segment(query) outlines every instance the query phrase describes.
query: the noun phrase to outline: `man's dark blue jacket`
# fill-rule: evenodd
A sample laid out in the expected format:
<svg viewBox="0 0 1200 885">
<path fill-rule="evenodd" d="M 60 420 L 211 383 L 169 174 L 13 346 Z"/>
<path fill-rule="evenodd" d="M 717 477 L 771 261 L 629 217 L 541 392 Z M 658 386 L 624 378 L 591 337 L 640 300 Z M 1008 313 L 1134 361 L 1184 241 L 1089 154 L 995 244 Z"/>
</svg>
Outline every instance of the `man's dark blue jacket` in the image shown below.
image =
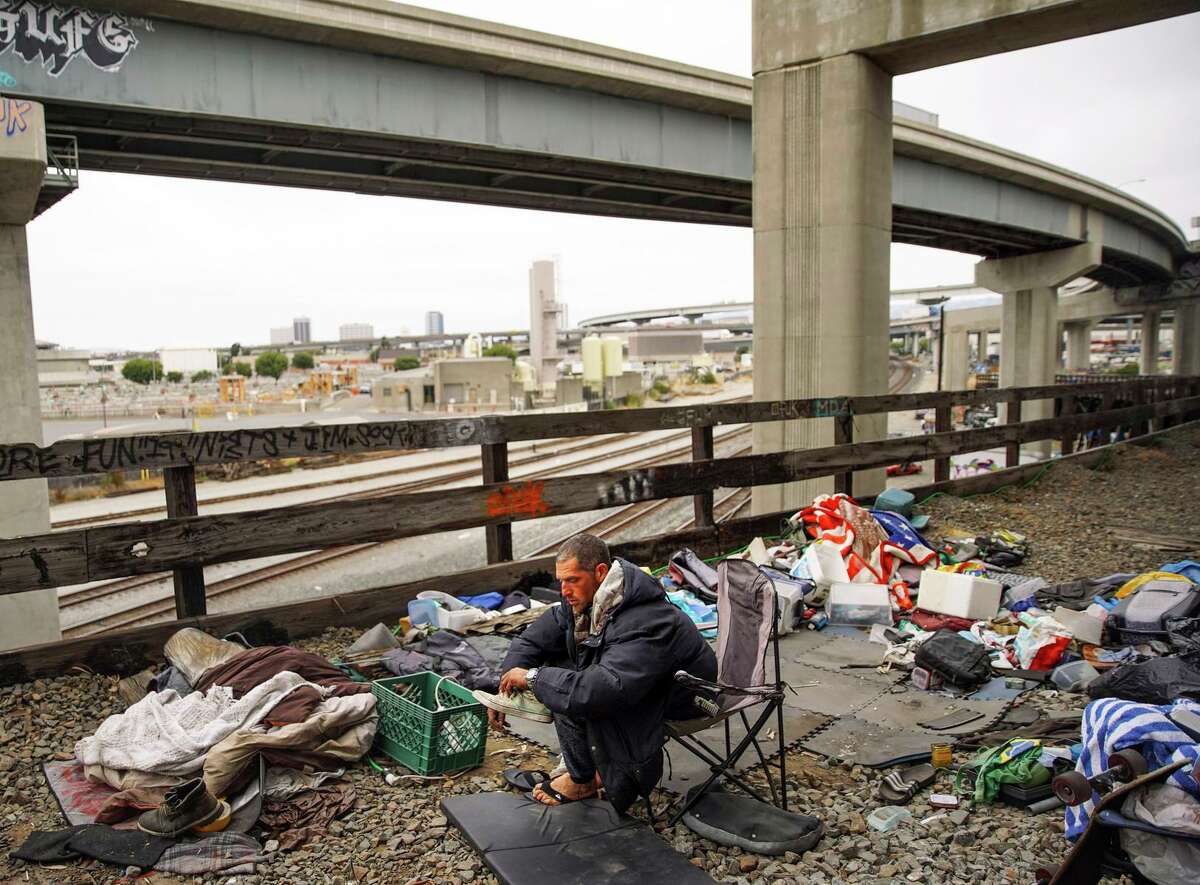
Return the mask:
<svg viewBox="0 0 1200 885">
<path fill-rule="evenodd" d="M 586 723 L 589 745 L 611 804 L 622 813 L 641 795 L 648 795 L 661 778 L 665 720 L 696 718 L 701 713 L 693 704 L 693 693 L 674 682 L 674 673 L 681 669 L 703 679 L 716 679 L 716 657 L 691 620 L 670 602 L 657 581 L 626 560 L 619 560 L 624 574 L 624 597 L 599 633 L 576 645 L 574 612 L 565 599 L 537 619 L 512 644 L 501 669 L 540 667 L 533 692 L 551 711 Z"/>
</svg>

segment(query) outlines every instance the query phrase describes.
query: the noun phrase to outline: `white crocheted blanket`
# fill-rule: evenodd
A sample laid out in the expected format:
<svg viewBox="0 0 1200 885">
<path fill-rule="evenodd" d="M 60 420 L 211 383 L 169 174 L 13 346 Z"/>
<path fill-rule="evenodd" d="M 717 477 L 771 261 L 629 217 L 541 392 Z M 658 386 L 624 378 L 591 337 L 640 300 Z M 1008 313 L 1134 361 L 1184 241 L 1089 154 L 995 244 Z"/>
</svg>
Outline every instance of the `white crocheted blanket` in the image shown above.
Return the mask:
<svg viewBox="0 0 1200 885">
<path fill-rule="evenodd" d="M 84 765 L 98 764 L 112 768 L 181 775 L 201 770 L 208 749 L 235 731 L 254 727 L 289 693 L 302 686 L 312 686 L 324 695 L 326 691 L 291 671 L 284 670 L 235 701 L 228 687 L 212 686 L 206 693 L 196 692 L 183 696 L 172 690 L 149 694 L 122 713 L 108 717 L 93 735 L 77 742 L 74 752 L 77 760 Z"/>
</svg>

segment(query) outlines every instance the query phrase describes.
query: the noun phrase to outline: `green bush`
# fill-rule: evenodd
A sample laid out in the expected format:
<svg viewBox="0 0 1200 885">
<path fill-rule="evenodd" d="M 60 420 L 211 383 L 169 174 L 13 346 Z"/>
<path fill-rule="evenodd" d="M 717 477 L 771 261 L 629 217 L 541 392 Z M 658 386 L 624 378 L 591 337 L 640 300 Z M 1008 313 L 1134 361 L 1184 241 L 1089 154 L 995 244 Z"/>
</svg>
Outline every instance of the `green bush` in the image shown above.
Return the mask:
<svg viewBox="0 0 1200 885">
<path fill-rule="evenodd" d="M 309 370 L 313 368 L 315 364 L 314 357 L 311 352 L 299 352 L 293 355 L 291 362 L 292 368 L 299 369 Z"/>
<path fill-rule="evenodd" d="M 268 351 L 257 357 L 255 363 L 254 370 L 257 375 L 278 379 L 288 367 L 288 358 L 283 354 L 276 351 Z"/>
<path fill-rule="evenodd" d="M 704 369 L 697 372 L 694 376 L 697 383 L 707 385 L 717 384 L 717 379 L 712 370 Z"/>
<path fill-rule="evenodd" d="M 233 368 L 235 373 L 244 377 L 249 378 L 253 373 L 253 369 L 249 364 L 243 363 L 236 363 Z"/>
<path fill-rule="evenodd" d="M 195 373 L 191 376 L 191 383 L 201 383 L 213 380 L 214 374 L 208 370 L 202 370 Z"/>
<path fill-rule="evenodd" d="M 162 365 L 159 361 L 141 358 L 135 358 L 126 362 L 122 368 L 122 376 L 132 382 L 145 385 L 163 377 Z"/>
<path fill-rule="evenodd" d="M 625 406 L 632 408 L 639 408 L 643 406 L 644 402 L 642 395 L 637 393 L 631 393 L 625 396 Z"/>
<path fill-rule="evenodd" d="M 396 358 L 393 364 L 393 369 L 397 372 L 420 368 L 420 359 L 410 356 L 402 356 Z"/>
<path fill-rule="evenodd" d="M 1136 376 L 1140 374 L 1140 367 L 1138 363 L 1129 362 L 1111 371 L 1111 374 L 1126 376 Z"/>
<path fill-rule="evenodd" d="M 517 356 L 517 352 L 510 344 L 498 343 L 490 346 L 482 351 L 482 355 L 486 357 L 507 357 L 515 363 Z"/>
<path fill-rule="evenodd" d="M 166 380 L 171 383 L 181 383 L 184 377 L 183 373 L 179 371 L 171 371 L 166 374 Z"/>
</svg>

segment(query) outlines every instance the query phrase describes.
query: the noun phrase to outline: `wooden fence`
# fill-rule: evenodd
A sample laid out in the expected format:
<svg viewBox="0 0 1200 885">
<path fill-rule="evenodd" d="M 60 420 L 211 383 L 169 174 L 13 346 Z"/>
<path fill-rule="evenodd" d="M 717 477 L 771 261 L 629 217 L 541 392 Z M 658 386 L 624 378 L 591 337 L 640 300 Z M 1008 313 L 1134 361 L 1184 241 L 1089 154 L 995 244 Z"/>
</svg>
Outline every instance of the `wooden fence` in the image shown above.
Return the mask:
<svg viewBox="0 0 1200 885">
<path fill-rule="evenodd" d="M 732 529 L 780 524 L 778 513 L 714 527 L 712 490 L 780 483 L 833 475 L 836 489 L 853 493 L 853 472 L 900 462 L 933 460 L 935 484 L 948 483 L 951 456 L 1004 446 L 1008 468 L 1018 466 L 1020 444 L 1057 438 L 1068 455 L 1082 434 L 1122 426 L 1135 436 L 1200 416 L 1200 377 L 1168 377 L 1036 387 L 764 402 L 737 402 L 590 413 L 493 416 L 146 435 L 62 441 L 49 446 L 0 445 L 0 482 L 143 468 L 164 470 L 168 519 L 121 523 L 0 540 L 0 595 L 150 573 L 173 572 L 177 617 L 182 621 L 206 616 L 204 565 L 484 526 L 492 571 L 478 572 L 479 579 L 498 581 L 512 555 L 512 522 L 690 495 L 695 501 L 696 529 L 646 542 L 654 549 L 700 539 L 717 544 Z M 483 485 L 205 516 L 197 515 L 195 465 L 273 458 L 438 448 L 448 446 L 481 446 Z M 691 429 L 693 461 L 510 483 L 507 447 L 511 442 L 667 429 Z M 825 448 L 714 459 L 714 426 L 810 418 L 833 419 L 835 444 Z M 855 443 L 855 417 L 932 408 L 936 415 L 935 433 Z M 77 649 L 46 652 L 37 660 L 65 663 L 85 647 L 94 658 L 139 635 L 160 636 L 163 625 L 68 642 Z M 1008 403 L 1006 423 L 981 429 L 952 430 L 953 408 Z M 268 611 L 291 611 L 312 629 L 338 621 L 317 599 Z M 1055 418 L 1021 421 L 1022 403 L 1053 399 Z M 6 676 L 11 654 L 0 656 L 0 682 L 32 672 L 25 659 Z M 390 600 L 394 616 L 414 594 L 413 590 Z M 116 669 L 127 669 L 139 655 L 133 654 Z M 209 621 L 231 623 L 228 614 Z M 375 596 L 377 609 L 388 604 Z"/>
</svg>

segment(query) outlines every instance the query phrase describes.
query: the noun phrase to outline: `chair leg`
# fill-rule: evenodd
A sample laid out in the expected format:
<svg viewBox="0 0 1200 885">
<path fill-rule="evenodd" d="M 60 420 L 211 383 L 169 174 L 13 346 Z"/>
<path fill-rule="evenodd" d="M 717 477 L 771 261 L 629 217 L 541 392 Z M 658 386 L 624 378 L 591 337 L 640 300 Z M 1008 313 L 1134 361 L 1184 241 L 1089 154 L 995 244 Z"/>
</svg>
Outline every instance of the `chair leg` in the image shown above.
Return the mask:
<svg viewBox="0 0 1200 885">
<path fill-rule="evenodd" d="M 788 792 L 786 776 L 786 756 L 784 734 L 784 724 L 783 701 L 778 701 L 777 706 L 777 724 L 778 754 L 780 774 L 780 783 L 782 798 L 782 806 L 783 811 L 788 811 Z"/>
<path fill-rule="evenodd" d="M 779 806 L 779 799 L 769 767 L 756 736 L 752 737 L 752 743 L 763 770 L 771 793 L 772 801 L 772 805 Z M 750 734 L 749 723 L 745 715 L 744 711 L 739 711 L 744 727 Z"/>
<path fill-rule="evenodd" d="M 736 747 L 719 766 L 713 766 L 711 774 L 691 800 L 686 801 L 682 809 L 670 820 L 669 825 L 674 826 L 711 786 L 713 782 L 735 764 L 754 739 L 754 737 L 768 719 L 773 711 L 769 704 Z M 741 779 L 733 775 L 732 777 L 742 786 Z"/>
<path fill-rule="evenodd" d="M 674 739 L 682 746 L 707 765 L 710 771 L 717 771 L 750 796 L 760 802 L 767 801 L 738 774 L 721 768 L 725 762 L 714 750 L 693 738 L 680 736 Z"/>
</svg>

